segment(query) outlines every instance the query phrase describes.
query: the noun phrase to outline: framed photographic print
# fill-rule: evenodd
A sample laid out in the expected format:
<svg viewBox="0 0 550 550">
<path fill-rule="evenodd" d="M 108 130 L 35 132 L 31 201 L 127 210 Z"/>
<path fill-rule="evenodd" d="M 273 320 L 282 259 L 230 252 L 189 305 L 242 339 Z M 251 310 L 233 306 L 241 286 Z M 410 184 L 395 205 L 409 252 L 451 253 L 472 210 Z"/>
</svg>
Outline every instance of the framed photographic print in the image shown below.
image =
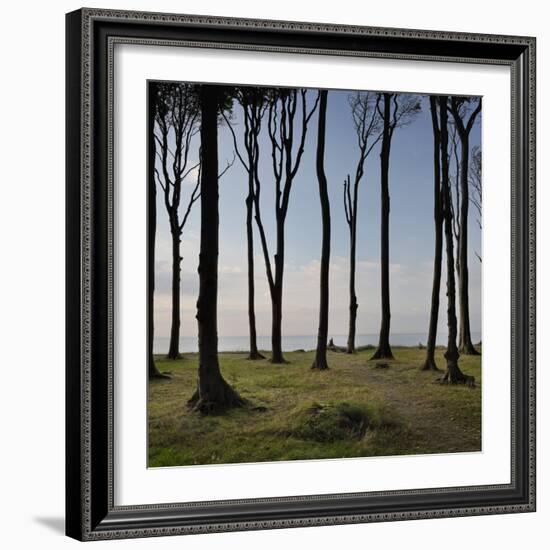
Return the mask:
<svg viewBox="0 0 550 550">
<path fill-rule="evenodd" d="M 86 9 L 67 14 L 67 535 L 87 540 L 534 511 L 535 503 L 535 38 Z"/>
</svg>

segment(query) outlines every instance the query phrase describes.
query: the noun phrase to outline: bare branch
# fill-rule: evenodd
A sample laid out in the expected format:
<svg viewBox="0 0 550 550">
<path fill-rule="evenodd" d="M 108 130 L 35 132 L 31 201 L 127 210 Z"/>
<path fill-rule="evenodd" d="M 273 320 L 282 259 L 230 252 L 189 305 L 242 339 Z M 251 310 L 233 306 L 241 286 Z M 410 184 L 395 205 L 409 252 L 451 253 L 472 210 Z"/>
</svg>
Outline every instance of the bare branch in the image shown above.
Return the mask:
<svg viewBox="0 0 550 550">
<path fill-rule="evenodd" d="M 157 168 L 155 168 L 154 171 L 156 178 L 157 182 L 163 190 L 164 191 L 165 191 L 165 187 L 163 183 Z"/>
<path fill-rule="evenodd" d="M 254 178 L 255 186 L 253 199 L 255 210 L 255 218 L 260 236 L 260 239 L 262 250 L 270 292 L 273 294 L 275 286 L 269 251 L 266 235 L 261 216 L 260 203 L 260 199 L 261 187 L 257 169 L 257 165 L 255 165 Z"/>
<path fill-rule="evenodd" d="M 302 107 L 302 121 L 301 138 L 300 143 L 294 164 L 294 166 L 291 170 L 290 174 L 290 178 L 293 179 L 297 173 L 304 150 L 305 141 L 306 137 L 308 124 L 313 114 L 316 110 L 320 99 L 320 91 L 317 95 L 313 106 L 307 115 L 306 112 L 307 105 L 306 100 L 306 89 L 301 89 Z M 293 121 L 296 108 L 291 119 Z"/>
<path fill-rule="evenodd" d="M 234 146 L 234 150 L 241 163 L 247 172 L 250 172 L 250 167 L 244 160 L 240 152 L 237 144 L 237 140 L 235 132 L 233 126 L 227 118 L 225 112 L 222 112 L 222 116 L 226 122 L 230 130 L 232 137 Z"/>
<path fill-rule="evenodd" d="M 469 184 L 473 192 L 469 197 L 470 201 L 474 206 L 477 212 L 478 216 L 476 220 L 481 230 L 482 226 L 481 222 L 482 216 L 482 162 L 481 151 L 479 147 L 476 146 L 472 148 L 471 155 L 471 159 L 469 169 Z"/>
<path fill-rule="evenodd" d="M 449 110 L 453 116 L 454 122 L 461 136 L 468 135 L 472 128 L 478 115 L 481 111 L 482 101 L 481 97 L 477 98 L 477 104 L 475 109 L 471 112 L 469 117 L 467 117 L 468 106 L 473 99 L 466 97 L 461 97 L 453 96 L 451 99 Z M 463 123 L 466 119 L 466 124 Z"/>
<path fill-rule="evenodd" d="M 193 85 L 177 83 L 165 83 L 158 92 L 155 119 L 159 134 L 154 132 L 161 172 L 155 166 L 155 173 L 157 180 L 163 191 L 164 204 L 167 212 L 172 232 L 180 232 L 185 222 L 179 222 L 179 208 L 181 200 L 182 183 L 199 164 L 195 164 L 188 169 L 188 161 L 193 137 L 197 134 L 198 111 L 196 97 L 196 91 Z M 197 198 L 195 190 L 191 195 L 186 212 L 186 222 L 190 210 Z M 173 143 L 174 149 L 168 144 Z"/>
<path fill-rule="evenodd" d="M 350 176 L 349 173 L 344 181 L 344 203 L 346 222 L 351 229 L 352 221 L 352 209 L 350 189 L 351 182 L 350 181 Z"/>
<path fill-rule="evenodd" d="M 192 171 L 199 167 L 200 167 L 200 161 L 199 161 L 188 169 L 181 177 L 182 180 L 185 180 L 189 175 Z"/>
<path fill-rule="evenodd" d="M 182 221 L 179 227 L 181 233 L 186 223 L 191 211 L 193 204 L 200 198 L 201 192 L 200 194 L 201 174 L 201 163 L 199 163 L 199 167 L 195 186 L 189 200 L 187 208 Z"/>
<path fill-rule="evenodd" d="M 221 179 L 226 172 L 232 167 L 235 161 L 235 152 L 233 152 L 233 157 L 231 161 L 226 161 L 226 166 L 218 175 L 218 179 Z"/>
</svg>

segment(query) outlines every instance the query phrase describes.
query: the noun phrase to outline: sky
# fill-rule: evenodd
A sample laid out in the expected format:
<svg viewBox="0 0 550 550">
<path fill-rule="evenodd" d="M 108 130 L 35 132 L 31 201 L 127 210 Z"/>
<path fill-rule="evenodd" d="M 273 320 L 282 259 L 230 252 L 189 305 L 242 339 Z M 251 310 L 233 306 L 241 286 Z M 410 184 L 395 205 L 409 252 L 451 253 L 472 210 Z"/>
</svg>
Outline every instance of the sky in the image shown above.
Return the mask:
<svg viewBox="0 0 550 550">
<path fill-rule="evenodd" d="M 428 328 L 433 270 L 434 236 L 433 207 L 433 139 L 429 101 L 424 95 L 421 99 L 421 111 L 407 126 L 395 129 L 391 147 L 389 182 L 391 206 L 390 215 L 390 272 L 391 334 L 426 333 Z M 292 190 L 286 224 L 286 257 L 283 299 L 283 336 L 313 335 L 317 333 L 319 301 L 319 273 L 321 249 L 321 213 L 315 163 L 317 135 L 317 111 L 308 126 L 305 150 Z M 354 173 L 358 156 L 357 141 L 348 100 L 351 91 L 330 90 L 328 94 L 325 164 L 330 201 L 332 229 L 331 242 L 329 334 L 344 345 L 348 325 L 349 286 L 349 234 L 344 212 L 343 183 L 346 175 Z M 218 313 L 219 338 L 248 335 L 245 201 L 248 185 L 246 172 L 237 159 L 219 181 L 220 239 Z M 357 334 L 375 334 L 380 329 L 380 150 L 378 145 L 370 152 L 359 191 L 356 288 L 358 299 Z M 182 257 L 181 336 L 194 338 L 197 334 L 196 305 L 198 290 L 198 257 L 200 230 L 200 204 L 199 200 L 194 206 L 182 236 L 181 253 Z M 171 239 L 167 217 L 159 187 L 157 203 L 155 318 L 155 338 L 167 338 L 170 332 L 171 298 Z M 473 333 L 481 332 L 481 264 L 474 252 L 481 254 L 481 234 L 474 209 L 470 207 L 469 234 L 470 300 L 471 327 Z M 274 255 L 274 182 L 266 122 L 260 142 L 260 176 L 262 184 L 262 216 L 269 242 L 270 254 Z M 255 266 L 257 331 L 259 336 L 270 336 L 271 304 L 258 232 L 255 226 Z M 233 157 L 233 142 L 229 129 L 223 123 L 218 130 L 220 172 Z M 181 211 L 185 210 L 196 180 L 196 173 L 192 173 L 183 184 Z M 444 268 L 438 331 L 446 333 L 445 272 Z M 242 109 L 236 103 L 232 121 L 238 140 L 242 134 Z M 470 145 L 481 145 L 481 114 L 471 132 Z M 191 165 L 198 157 L 198 134 L 191 150 Z M 317 92 L 311 89 L 307 95 L 308 105 L 312 104 Z"/>
</svg>

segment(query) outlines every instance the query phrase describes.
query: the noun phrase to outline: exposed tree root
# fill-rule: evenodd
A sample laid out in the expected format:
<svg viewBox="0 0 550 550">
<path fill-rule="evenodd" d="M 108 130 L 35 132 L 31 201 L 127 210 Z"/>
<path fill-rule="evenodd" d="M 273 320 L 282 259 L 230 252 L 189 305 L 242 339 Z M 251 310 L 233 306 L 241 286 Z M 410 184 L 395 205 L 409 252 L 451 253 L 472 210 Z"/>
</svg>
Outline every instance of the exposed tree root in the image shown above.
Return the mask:
<svg viewBox="0 0 550 550">
<path fill-rule="evenodd" d="M 257 352 L 251 352 L 247 358 L 247 360 L 260 360 L 265 359 L 265 356 L 260 353 L 261 352 L 255 351 Z"/>
<path fill-rule="evenodd" d="M 471 388 L 475 388 L 475 377 L 464 374 L 457 366 L 452 368 L 448 368 L 444 375 L 436 380 L 439 384 L 448 384 L 453 385 L 462 384 L 467 386 Z"/>
<path fill-rule="evenodd" d="M 384 347 L 379 347 L 371 358 L 371 360 L 384 359 L 394 359 L 393 353 L 392 352 L 390 346 L 382 346 Z"/>
<path fill-rule="evenodd" d="M 222 380 L 222 383 L 216 386 L 214 390 L 202 395 L 200 393 L 198 388 L 187 403 L 190 410 L 198 412 L 204 415 L 213 415 L 220 414 L 230 409 L 244 407 L 250 404 L 248 401 L 240 396 L 229 384 Z"/>
<path fill-rule="evenodd" d="M 171 372 L 166 372 L 162 373 L 157 367 L 154 360 L 153 356 L 151 354 L 150 362 L 148 368 L 148 374 L 149 380 L 158 379 L 172 379 Z"/>
<path fill-rule="evenodd" d="M 329 368 L 328 364 L 326 360 L 327 359 L 319 361 L 318 359 L 315 359 L 312 364 L 311 369 L 314 370 L 328 370 Z"/>
</svg>

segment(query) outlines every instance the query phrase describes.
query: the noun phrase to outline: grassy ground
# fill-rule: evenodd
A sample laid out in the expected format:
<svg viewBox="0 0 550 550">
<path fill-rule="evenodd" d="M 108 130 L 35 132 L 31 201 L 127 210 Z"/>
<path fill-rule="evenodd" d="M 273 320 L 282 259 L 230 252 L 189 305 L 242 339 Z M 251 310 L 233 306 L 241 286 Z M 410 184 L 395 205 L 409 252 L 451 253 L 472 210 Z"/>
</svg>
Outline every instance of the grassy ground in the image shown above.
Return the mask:
<svg viewBox="0 0 550 550">
<path fill-rule="evenodd" d="M 330 371 L 310 371 L 314 352 L 296 352 L 284 354 L 291 363 L 284 365 L 271 365 L 267 360 L 247 362 L 245 354 L 227 353 L 220 355 L 222 373 L 228 382 L 244 397 L 252 403 L 253 408 L 234 410 L 219 416 L 203 417 L 187 410 L 186 403 L 196 386 L 197 354 L 186 354 L 181 361 L 167 361 L 159 357 L 156 361 L 160 371 L 172 371 L 172 381 L 156 380 L 150 384 L 148 409 L 149 421 L 149 467 L 183 465 L 251 462 L 282 460 L 477 451 L 481 449 L 481 357 L 463 357 L 459 360 L 462 371 L 476 377 L 476 388 L 434 384 L 437 373 L 419 371 L 426 351 L 415 348 L 393 348 L 395 360 L 387 362 L 389 368 L 376 368 L 377 361 L 369 361 L 372 349 L 351 355 L 329 351 Z M 443 349 L 438 349 L 436 357 L 440 367 L 444 368 Z"/>
</svg>

